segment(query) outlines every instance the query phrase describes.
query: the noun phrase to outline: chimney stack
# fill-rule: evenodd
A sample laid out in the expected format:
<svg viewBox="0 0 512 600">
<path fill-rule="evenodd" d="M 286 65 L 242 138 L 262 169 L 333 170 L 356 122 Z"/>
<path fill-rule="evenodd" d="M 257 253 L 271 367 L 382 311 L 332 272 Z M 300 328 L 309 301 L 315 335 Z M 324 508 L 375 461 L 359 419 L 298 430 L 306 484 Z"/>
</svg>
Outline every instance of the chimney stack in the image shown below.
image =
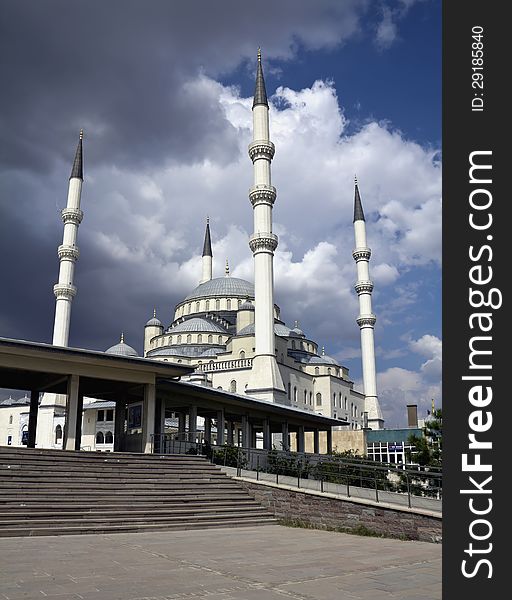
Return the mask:
<svg viewBox="0 0 512 600">
<path fill-rule="evenodd" d="M 407 405 L 407 409 L 408 425 L 409 428 L 418 428 L 418 416 L 417 405 Z"/>
</svg>

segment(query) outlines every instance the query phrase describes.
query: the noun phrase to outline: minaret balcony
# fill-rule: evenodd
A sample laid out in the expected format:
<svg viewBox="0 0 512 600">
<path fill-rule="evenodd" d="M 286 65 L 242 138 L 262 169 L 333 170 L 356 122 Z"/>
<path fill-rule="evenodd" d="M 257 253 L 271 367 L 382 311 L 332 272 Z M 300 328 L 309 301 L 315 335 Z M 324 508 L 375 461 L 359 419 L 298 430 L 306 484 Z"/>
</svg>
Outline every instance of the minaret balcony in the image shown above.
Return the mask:
<svg viewBox="0 0 512 600">
<path fill-rule="evenodd" d="M 353 250 L 352 254 L 354 259 L 356 262 L 362 260 L 369 260 L 371 256 L 371 249 L 367 247 L 364 248 L 360 247 L 362 248 L 357 248 Z"/>
<path fill-rule="evenodd" d="M 77 288 L 72 285 L 60 284 L 56 284 L 53 289 L 55 297 L 58 299 L 67 299 L 71 300 L 75 296 L 77 292 Z"/>
<path fill-rule="evenodd" d="M 376 315 L 374 314 L 369 314 L 367 315 L 361 315 L 357 318 L 356 322 L 360 328 L 367 327 L 371 327 L 373 328 L 376 322 Z"/>
<path fill-rule="evenodd" d="M 374 285 L 372 281 L 359 281 L 354 285 L 355 291 L 359 294 L 357 295 L 364 293 L 370 293 L 373 291 Z"/>
<path fill-rule="evenodd" d="M 262 158 L 270 160 L 274 157 L 275 151 L 275 146 L 271 141 L 267 140 L 255 140 L 248 146 L 248 150 L 249 156 L 253 162 L 258 159 Z"/>
<path fill-rule="evenodd" d="M 58 248 L 58 255 L 60 260 L 67 260 L 76 261 L 79 257 L 79 251 L 78 247 L 74 246 L 64 245 L 60 245 Z"/>
<path fill-rule="evenodd" d="M 257 185 L 249 189 L 249 198 L 253 207 L 260 204 L 266 204 L 272 207 L 276 199 L 276 189 L 274 186 L 266 185 Z"/>
<path fill-rule="evenodd" d="M 72 223 L 78 226 L 81 222 L 83 218 L 83 213 L 80 209 L 68 208 L 64 208 L 61 212 L 62 219 L 65 224 Z"/>
<path fill-rule="evenodd" d="M 278 238 L 275 234 L 269 233 L 256 233 L 251 235 L 249 239 L 249 244 L 251 251 L 255 254 L 261 252 L 273 253 L 277 247 L 278 243 Z"/>
</svg>

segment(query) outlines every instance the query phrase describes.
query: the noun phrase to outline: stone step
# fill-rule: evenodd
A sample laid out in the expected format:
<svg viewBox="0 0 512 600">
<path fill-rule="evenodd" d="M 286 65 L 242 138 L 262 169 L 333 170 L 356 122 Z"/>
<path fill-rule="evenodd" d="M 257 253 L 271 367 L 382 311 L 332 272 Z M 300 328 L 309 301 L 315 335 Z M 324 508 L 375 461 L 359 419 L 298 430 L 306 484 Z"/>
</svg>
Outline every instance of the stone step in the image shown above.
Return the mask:
<svg viewBox="0 0 512 600">
<path fill-rule="evenodd" d="M 206 527 L 240 526 L 246 524 L 274 523 L 275 519 L 236 482 L 203 457 L 164 456 L 128 454 L 123 455 L 94 453 L 0 448 L 0 536 L 12 536 L 141 531 L 152 531 Z"/>
<path fill-rule="evenodd" d="M 54 517 L 56 515 L 60 518 L 64 518 L 63 513 L 65 513 L 66 518 L 75 516 L 111 515 L 115 516 L 130 515 L 137 516 L 150 515 L 183 514 L 211 511 L 225 511 L 230 510 L 243 511 L 262 507 L 255 501 L 246 500 L 242 502 L 204 502 L 186 505 L 182 503 L 162 506 L 154 505 L 142 506 L 130 504 L 119 507 L 115 505 L 101 505 L 97 507 L 74 505 L 69 506 L 67 510 L 55 505 L 50 508 L 43 508 L 37 506 L 27 509 L 27 507 L 11 509 L 7 511 L 0 510 L 0 520 L 34 518 Z"/>
<path fill-rule="evenodd" d="M 219 528 L 250 527 L 268 525 L 274 525 L 279 522 L 272 516 L 262 516 L 256 518 L 219 520 L 215 519 L 199 522 L 144 524 L 114 525 L 62 527 L 27 527 L 13 528 L 0 530 L 0 537 L 17 537 L 40 536 L 98 534 L 152 532 L 166 531 L 173 530 L 177 531 L 184 530 Z"/>
</svg>

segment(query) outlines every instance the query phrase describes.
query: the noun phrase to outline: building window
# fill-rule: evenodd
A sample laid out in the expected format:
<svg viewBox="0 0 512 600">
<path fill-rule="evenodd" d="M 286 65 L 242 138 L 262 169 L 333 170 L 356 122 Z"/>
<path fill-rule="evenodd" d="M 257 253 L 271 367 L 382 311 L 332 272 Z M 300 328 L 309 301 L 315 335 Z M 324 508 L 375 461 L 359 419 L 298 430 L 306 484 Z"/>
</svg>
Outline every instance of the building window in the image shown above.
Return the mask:
<svg viewBox="0 0 512 600">
<path fill-rule="evenodd" d="M 96 444 L 104 444 L 104 436 L 103 432 L 99 431 L 96 435 Z"/>
<path fill-rule="evenodd" d="M 288 386 L 288 399 L 291 400 L 291 384 L 289 381 Z"/>
<path fill-rule="evenodd" d="M 113 409 L 108 409 L 106 410 L 105 421 L 110 422 L 112 422 L 114 419 L 114 413 Z"/>
<path fill-rule="evenodd" d="M 209 344 L 213 343 L 213 337 L 210 333 L 210 336 L 209 334 L 207 340 Z"/>
<path fill-rule="evenodd" d="M 202 343 L 202 335 L 200 334 L 198 334 L 197 339 L 197 343 L 200 344 Z"/>
<path fill-rule="evenodd" d="M 307 390 L 304 390 L 304 404 L 307 404 Z"/>
<path fill-rule="evenodd" d="M 188 334 L 186 339 L 186 343 L 189 344 L 192 342 L 192 338 L 191 334 Z"/>
<path fill-rule="evenodd" d="M 292 349 L 295 349 L 296 347 L 295 341 L 293 339 L 292 341 Z"/>
<path fill-rule="evenodd" d="M 192 305 L 190 302 L 188 305 L 188 313 L 190 313 L 192 309 Z"/>
<path fill-rule="evenodd" d="M 199 312 L 200 310 L 200 302 L 198 302 L 200 301 L 196 302 L 196 312 Z"/>
<path fill-rule="evenodd" d="M 7 445 L 12 445 L 12 435 L 8 435 L 7 440 Z"/>
<path fill-rule="evenodd" d="M 330 366 L 327 370 L 329 375 L 331 375 L 331 369 Z"/>
<path fill-rule="evenodd" d="M 342 395 L 340 391 L 339 393 L 338 400 L 338 404 L 339 408 L 342 408 Z"/>
<path fill-rule="evenodd" d="M 101 422 L 105 420 L 105 411 L 103 410 L 98 410 L 97 413 L 97 422 Z"/>
<path fill-rule="evenodd" d="M 179 335 L 177 337 L 177 344 L 181 344 L 182 342 L 182 337 L 183 336 Z"/>
<path fill-rule="evenodd" d="M 219 335 L 218 338 L 218 344 L 222 344 L 222 336 Z"/>
<path fill-rule="evenodd" d="M 105 443 L 106 444 L 112 444 L 113 442 L 113 435 L 111 431 L 107 431 L 105 434 L 105 439 L 104 437 Z"/>
<path fill-rule="evenodd" d="M 336 408 L 336 394 L 334 391 L 333 396 L 333 407 Z"/>
<path fill-rule="evenodd" d="M 220 301 L 218 298 L 215 302 L 215 306 L 216 310 L 220 310 Z"/>
<path fill-rule="evenodd" d="M 319 375 L 319 367 L 315 367 L 315 375 Z"/>
<path fill-rule="evenodd" d="M 229 299 L 227 299 L 227 310 L 231 310 L 231 300 Z"/>
<path fill-rule="evenodd" d="M 208 300 L 206 300 L 205 305 L 205 310 L 208 311 L 209 311 L 210 307 L 210 301 Z"/>
<path fill-rule="evenodd" d="M 239 354 L 240 359 L 244 359 L 245 357 L 245 351 L 243 350 L 241 350 Z"/>
<path fill-rule="evenodd" d="M 55 443 L 57 444 L 61 442 L 62 440 L 62 426 L 59 424 L 58 424 L 55 429 Z"/>
<path fill-rule="evenodd" d="M 297 394 L 297 389 L 298 388 L 294 387 L 294 400 L 296 403 L 298 399 Z"/>
<path fill-rule="evenodd" d="M 235 393 L 236 393 L 237 389 L 237 384 L 236 380 L 231 380 L 230 385 L 230 392 Z"/>
<path fill-rule="evenodd" d="M 9 425 L 12 425 L 13 421 L 13 415 L 10 415 L 9 418 Z"/>
<path fill-rule="evenodd" d="M 313 401 L 312 396 L 313 398 L 313 394 L 310 390 L 309 395 L 309 403 L 311 407 L 313 405 Z"/>
<path fill-rule="evenodd" d="M 240 298 L 238 301 L 238 306 L 239 310 L 242 304 L 242 300 Z"/>
<path fill-rule="evenodd" d="M 347 410 L 347 396 L 345 396 L 344 399 L 344 409 Z"/>
<path fill-rule="evenodd" d="M 316 404 L 317 406 L 321 406 L 322 404 L 322 397 L 321 393 L 318 392 L 316 395 Z"/>
</svg>

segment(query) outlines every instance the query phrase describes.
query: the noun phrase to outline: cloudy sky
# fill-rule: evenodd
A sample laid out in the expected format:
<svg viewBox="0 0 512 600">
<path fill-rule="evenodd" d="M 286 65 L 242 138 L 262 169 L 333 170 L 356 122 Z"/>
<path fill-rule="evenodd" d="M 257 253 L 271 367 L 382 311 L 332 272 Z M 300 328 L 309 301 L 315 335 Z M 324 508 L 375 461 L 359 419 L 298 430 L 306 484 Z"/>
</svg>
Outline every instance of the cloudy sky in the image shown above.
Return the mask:
<svg viewBox="0 0 512 600">
<path fill-rule="evenodd" d="M 246 149 L 251 137 L 251 108 L 257 47 L 261 46 L 270 105 L 271 137 L 277 148 L 272 168 L 278 195 L 274 210 L 274 230 L 280 237 L 275 259 L 275 298 L 288 325 L 297 319 L 305 333 L 348 367 L 357 384 L 361 378 L 357 298 L 353 289 L 356 273 L 352 255 L 353 176 L 358 174 L 372 259 L 379 395 L 388 426 L 406 424 L 405 404 L 418 403 L 423 416 L 433 397 L 440 405 L 441 349 L 441 53 L 440 0 L 283 0 L 267 3 L 232 0 L 203 1 L 67 0 L 0 0 L 1 93 L 0 98 L 0 253 L 2 292 L 0 296 L 0 336 L 51 342 L 54 311 L 53 285 L 58 275 L 57 247 L 63 238 L 59 212 L 66 204 L 68 180 L 80 127 L 84 127 L 83 221 L 77 238 L 81 254 L 76 273 L 78 294 L 73 303 L 70 346 L 105 350 L 125 331 L 125 340 L 142 353 L 143 327 L 155 307 L 164 324 L 172 322 L 173 306 L 198 284 L 205 217 L 211 216 L 215 276 L 221 276 L 227 256 L 233 275 L 252 280 L 252 256 L 247 242 L 252 226 L 252 209 L 247 196 L 253 173 Z"/>
</svg>

